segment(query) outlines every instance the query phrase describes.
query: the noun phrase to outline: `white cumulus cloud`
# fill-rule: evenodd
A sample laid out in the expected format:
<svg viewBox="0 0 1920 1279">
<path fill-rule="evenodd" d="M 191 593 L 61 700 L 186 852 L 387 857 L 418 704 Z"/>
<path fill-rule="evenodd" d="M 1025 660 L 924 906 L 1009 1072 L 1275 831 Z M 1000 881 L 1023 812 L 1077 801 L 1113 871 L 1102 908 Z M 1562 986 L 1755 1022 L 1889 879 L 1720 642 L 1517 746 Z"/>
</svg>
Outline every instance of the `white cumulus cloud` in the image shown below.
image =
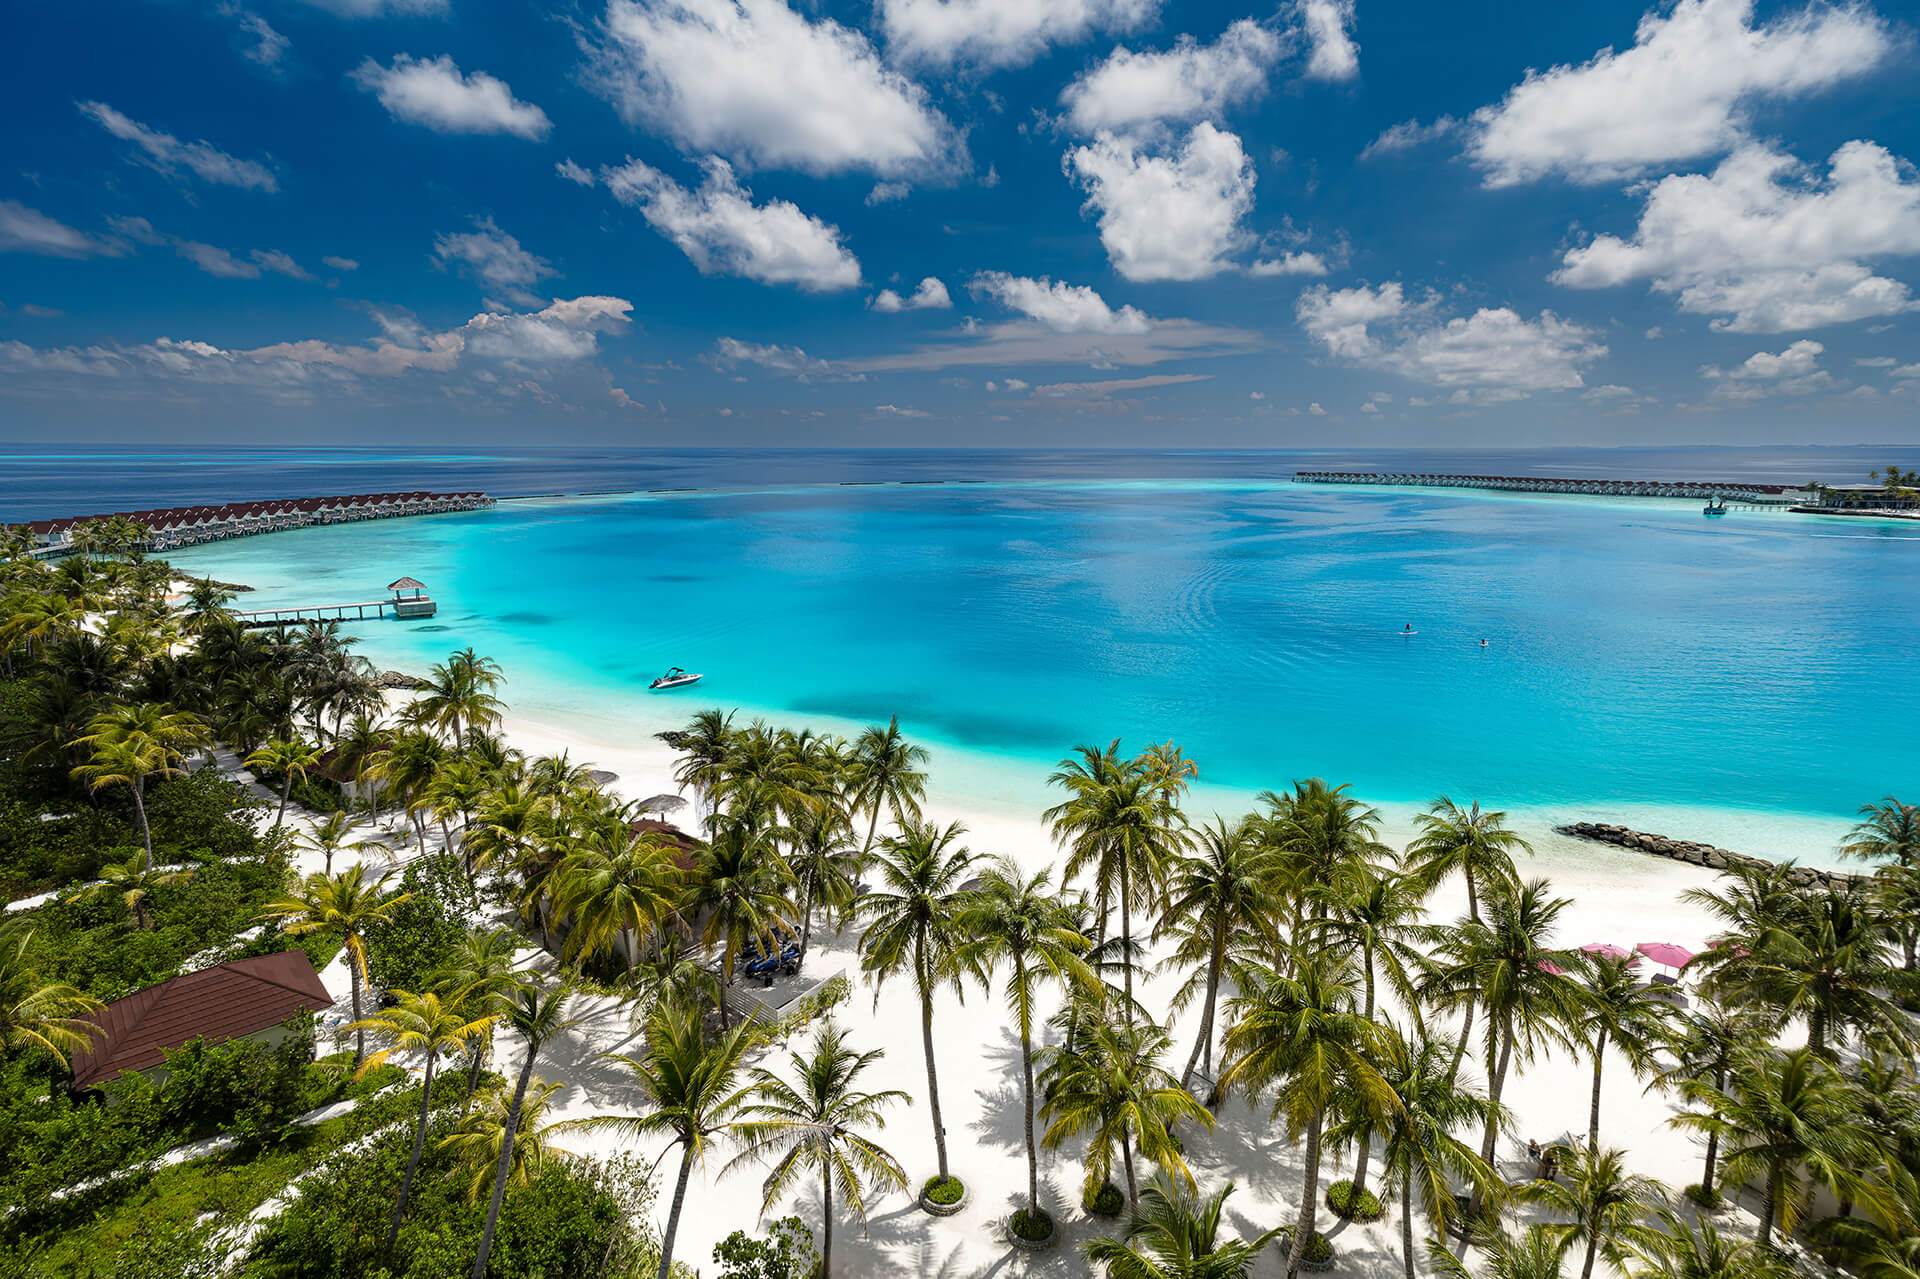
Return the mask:
<svg viewBox="0 0 1920 1279">
<path fill-rule="evenodd" d="M 377 98 L 393 118 L 444 133 L 459 134 L 504 133 L 532 140 L 544 140 L 552 125 L 542 108 L 515 98 L 508 84 L 482 71 L 463 74 L 450 55 L 429 60 L 399 54 L 388 67 L 367 58 L 353 74 L 354 82 Z"/>
<path fill-rule="evenodd" d="M 1668 11 L 1648 11 L 1639 22 L 1634 45 L 1622 52 L 1604 48 L 1584 64 L 1531 73 L 1500 102 L 1474 113 L 1468 150 L 1489 186 L 1503 186 L 1555 175 L 1580 183 L 1608 182 L 1634 177 L 1662 165 L 1726 153 L 1745 136 L 1751 107 L 1762 100 L 1792 98 L 1818 92 L 1873 69 L 1890 52 L 1895 38 L 1886 23 L 1864 5 L 1810 5 L 1754 27 L 1754 0 L 1678 0 Z"/>
<path fill-rule="evenodd" d="M 78 109 L 115 137 L 133 144 L 155 170 L 172 175 L 184 169 L 210 183 L 271 192 L 277 190 L 277 180 L 271 169 L 259 162 L 236 158 L 205 141 L 183 142 L 174 135 L 145 126 L 102 102 L 86 101 L 78 103 Z"/>
<path fill-rule="evenodd" d="M 974 292 L 992 297 L 1008 308 L 1024 314 L 1058 333 L 1073 334 L 1137 335 L 1146 333 L 1152 324 L 1146 315 L 1128 304 L 1113 310 L 1094 288 L 1052 281 L 1048 278 L 1015 277 L 1004 272 L 990 271 L 978 274 L 969 286 Z"/>
<path fill-rule="evenodd" d="M 1758 144 L 1744 144 L 1709 174 L 1670 175 L 1648 189 L 1637 229 L 1630 240 L 1606 233 L 1566 253 L 1553 281 L 1575 288 L 1604 288 L 1646 278 L 1655 290 L 1676 296 L 1681 310 L 1715 316 L 1712 328 L 1741 332 L 1784 332 L 1895 314 L 1915 306 L 1907 284 L 1872 272 L 1869 259 L 1920 254 L 1920 184 L 1909 167 L 1875 143 L 1853 140 L 1834 152 L 1824 178 L 1780 152 Z"/>
<path fill-rule="evenodd" d="M 1309 40 L 1311 51 L 1306 72 L 1307 78 L 1331 81 L 1350 80 L 1358 75 L 1358 49 L 1349 31 L 1355 19 L 1355 0 L 1300 0 L 1300 19 Z"/>
<path fill-rule="evenodd" d="M 1295 312 L 1302 329 L 1334 356 L 1357 364 L 1384 369 L 1437 386 L 1453 388 L 1463 401 L 1516 399 L 1533 392 L 1582 388 L 1582 369 L 1608 352 L 1592 330 L 1544 311 L 1530 321 L 1508 307 L 1481 308 L 1469 316 L 1441 317 L 1438 297 L 1409 300 L 1397 281 L 1374 288 L 1363 285 L 1337 291 L 1318 284 L 1301 293 Z"/>
<path fill-rule="evenodd" d="M 1191 36 L 1182 36 L 1171 50 L 1138 52 L 1119 47 L 1103 62 L 1075 79 L 1060 96 L 1070 124 L 1082 132 L 1116 131 L 1162 121 L 1218 120 L 1229 106 L 1258 98 L 1266 90 L 1268 74 L 1283 52 L 1282 40 L 1274 31 L 1250 18 L 1234 22 L 1213 44 L 1201 45 Z"/>
<path fill-rule="evenodd" d="M 1204 121 L 1194 126 L 1182 144 L 1161 154 L 1150 154 L 1134 139 L 1107 134 L 1067 153 L 1066 166 L 1088 192 L 1087 208 L 1097 210 L 1101 239 L 1116 270 L 1126 279 L 1140 281 L 1205 279 L 1231 267 L 1228 258 L 1250 242 L 1242 223 L 1253 207 L 1254 172 L 1238 136 Z"/>
<path fill-rule="evenodd" d="M 1136 29 L 1158 15 L 1159 0 L 879 0 L 880 20 L 892 54 L 905 59 L 941 65 L 965 64 L 989 69 L 1017 66 L 1030 62 L 1052 45 L 1074 43 L 1097 31 L 1120 33 Z"/>
<path fill-rule="evenodd" d="M 862 272 L 856 257 L 842 245 L 839 228 L 805 213 L 790 201 L 772 200 L 757 206 L 725 160 L 710 156 L 702 165 L 706 176 L 699 190 L 689 190 L 648 165 L 632 159 L 624 166 L 602 170 L 601 179 L 618 200 L 639 209 L 650 225 L 678 246 L 702 273 L 736 275 L 769 284 L 792 284 L 809 291 L 830 291 L 858 287 Z"/>
<path fill-rule="evenodd" d="M 1275 259 L 1256 259 L 1248 269 L 1250 274 L 1257 277 L 1294 276 L 1320 277 L 1329 274 L 1329 266 L 1322 255 L 1308 251 L 1285 252 Z"/>
<path fill-rule="evenodd" d="M 922 87 L 883 63 L 865 34 L 826 18 L 813 23 L 780 0 L 609 0 L 594 60 L 592 79 L 627 121 L 667 135 L 687 150 L 710 151 L 759 166 L 796 169 L 816 175 L 861 170 L 887 176 L 949 171 L 960 167 L 960 141 L 949 121 L 931 106 Z"/>
<path fill-rule="evenodd" d="M 541 300 L 528 290 L 541 280 L 557 274 L 549 262 L 525 249 L 516 238 L 500 229 L 491 218 L 476 219 L 474 232 L 441 234 L 434 242 L 433 256 L 440 266 L 463 266 L 482 284 L 505 293 L 510 299 L 524 306 L 538 306 Z"/>
<path fill-rule="evenodd" d="M 905 310 L 932 309 L 949 309 L 952 305 L 950 296 L 943 282 L 935 277 L 925 277 L 913 293 L 904 297 L 893 289 L 884 289 L 872 300 L 871 305 L 874 310 L 884 312 L 899 312 Z"/>
</svg>

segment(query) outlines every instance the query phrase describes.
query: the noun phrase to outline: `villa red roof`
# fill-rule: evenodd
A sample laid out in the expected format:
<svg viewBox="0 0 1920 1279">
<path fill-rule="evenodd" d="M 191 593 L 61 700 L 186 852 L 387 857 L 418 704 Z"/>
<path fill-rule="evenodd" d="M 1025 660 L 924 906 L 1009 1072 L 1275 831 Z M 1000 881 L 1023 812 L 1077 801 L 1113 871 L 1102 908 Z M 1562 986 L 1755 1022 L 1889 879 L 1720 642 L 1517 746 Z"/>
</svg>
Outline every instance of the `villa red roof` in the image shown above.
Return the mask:
<svg viewBox="0 0 1920 1279">
<path fill-rule="evenodd" d="M 91 1046 L 73 1054 L 74 1087 L 83 1088 L 105 1082 L 128 1070 L 142 1070 L 161 1064 L 167 1051 L 180 1048 L 197 1037 L 222 1043 L 270 1029 L 301 1011 L 324 1011 L 334 1002 L 303 951 L 293 950 L 233 961 L 171 979 L 122 998 L 86 1018 L 105 1032 L 92 1038 Z"/>
</svg>

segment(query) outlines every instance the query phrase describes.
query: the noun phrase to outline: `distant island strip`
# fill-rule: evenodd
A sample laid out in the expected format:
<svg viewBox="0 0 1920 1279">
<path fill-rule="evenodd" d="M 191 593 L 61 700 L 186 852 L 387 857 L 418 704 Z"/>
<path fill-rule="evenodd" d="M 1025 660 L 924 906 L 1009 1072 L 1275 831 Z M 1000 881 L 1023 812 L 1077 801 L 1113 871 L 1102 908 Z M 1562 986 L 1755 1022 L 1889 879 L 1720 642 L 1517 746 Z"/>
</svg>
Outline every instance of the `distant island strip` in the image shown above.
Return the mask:
<svg viewBox="0 0 1920 1279">
<path fill-rule="evenodd" d="M 164 550 L 244 536 L 313 526 L 484 509 L 496 505 L 496 500 L 482 491 L 451 493 L 416 492 L 268 500 L 111 513 L 26 522 L 5 527 L 24 532 L 37 556 L 52 557 L 93 549 L 89 544 L 100 538 L 136 545 L 145 550 Z"/>
</svg>

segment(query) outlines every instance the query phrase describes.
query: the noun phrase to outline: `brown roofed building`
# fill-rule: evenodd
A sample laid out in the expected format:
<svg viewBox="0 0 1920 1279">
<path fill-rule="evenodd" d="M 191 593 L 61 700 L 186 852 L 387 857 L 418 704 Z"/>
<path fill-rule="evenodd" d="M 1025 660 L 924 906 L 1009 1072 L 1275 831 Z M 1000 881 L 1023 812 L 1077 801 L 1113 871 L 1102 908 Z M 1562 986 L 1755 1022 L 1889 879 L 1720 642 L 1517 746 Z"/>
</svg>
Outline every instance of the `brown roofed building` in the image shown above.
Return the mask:
<svg viewBox="0 0 1920 1279">
<path fill-rule="evenodd" d="M 127 1070 L 147 1072 L 162 1064 L 166 1052 L 178 1049 L 198 1037 L 216 1043 L 246 1038 L 269 1044 L 282 1039 L 281 1024 L 298 1013 L 325 1011 L 334 1002 L 303 951 L 293 950 L 227 962 L 198 972 L 181 975 L 122 998 L 84 1019 L 100 1027 L 104 1033 L 92 1037 L 90 1046 L 73 1053 L 73 1088 L 82 1089 L 105 1084 Z"/>
</svg>

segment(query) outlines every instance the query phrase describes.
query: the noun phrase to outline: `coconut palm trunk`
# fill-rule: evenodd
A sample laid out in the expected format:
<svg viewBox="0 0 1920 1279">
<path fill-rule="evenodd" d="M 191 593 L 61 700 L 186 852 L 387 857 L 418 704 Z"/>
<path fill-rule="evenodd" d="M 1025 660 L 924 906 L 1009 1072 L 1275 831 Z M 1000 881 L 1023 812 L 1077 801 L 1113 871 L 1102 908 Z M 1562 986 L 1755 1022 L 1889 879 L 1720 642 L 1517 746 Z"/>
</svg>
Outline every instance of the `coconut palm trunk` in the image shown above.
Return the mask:
<svg viewBox="0 0 1920 1279">
<path fill-rule="evenodd" d="M 1204 1052 L 1206 1071 L 1209 1078 L 1213 1077 L 1212 1043 L 1219 985 L 1224 964 L 1225 934 L 1224 924 L 1216 924 L 1209 966 L 1207 989 L 1202 1012 L 1200 1030 L 1193 1049 L 1181 1076 L 1181 1087 L 1188 1086 L 1196 1064 Z"/>
<path fill-rule="evenodd" d="M 929 1101 L 936 1146 L 938 1176 L 944 1180 L 950 1175 L 943 1119 L 937 1083 L 936 1061 L 932 1028 L 933 1022 L 932 982 L 925 970 L 925 958 L 921 957 L 921 991 L 923 1044 L 925 1059 Z"/>
<path fill-rule="evenodd" d="M 1410 1175 L 1402 1179 L 1401 1192 L 1401 1228 L 1403 1252 L 1406 1279 L 1417 1279 L 1415 1264 L 1412 1193 L 1412 1179 Z"/>
<path fill-rule="evenodd" d="M 153 867 L 153 849 L 151 832 L 144 804 L 144 776 L 136 775 L 131 789 L 137 821 L 141 835 L 144 852 L 144 869 L 150 872 Z"/>
<path fill-rule="evenodd" d="M 1482 1159 L 1490 1168 L 1495 1166 L 1495 1153 L 1499 1129 L 1499 1107 L 1510 1062 L 1513 1043 L 1513 1037 L 1509 1026 L 1506 1034 L 1497 1034 L 1500 1044 L 1495 1068 L 1490 1079 L 1488 1097 L 1490 1108 L 1481 1154 Z M 1483 1192 L 1477 1186 L 1471 1201 L 1469 1216 L 1470 1221 L 1478 1218 L 1484 1199 Z"/>
<path fill-rule="evenodd" d="M 1594 1051 L 1593 1075 L 1589 1125 L 1589 1151 L 1597 1155 L 1602 1093 L 1602 1077 L 1605 1051 L 1608 1043 L 1608 1031 L 1603 1026 L 1599 1031 Z"/>
<path fill-rule="evenodd" d="M 831 1173 L 823 1168 L 821 1184 L 823 1200 L 823 1226 L 821 1264 L 819 1273 L 822 1279 L 828 1279 L 832 1274 L 831 1265 L 833 1234 L 832 1184 Z"/>
<path fill-rule="evenodd" d="M 667 1223 L 662 1239 L 661 1256 L 657 1279 L 671 1279 L 672 1256 L 682 1209 L 689 1180 L 693 1154 L 692 1146 L 688 1145 L 683 1154 L 683 1159 L 677 1178 Z"/>
<path fill-rule="evenodd" d="M 279 808 L 276 819 L 276 827 L 284 826 L 285 815 L 290 799 L 291 788 L 294 778 L 293 772 L 289 769 L 283 780 L 283 785 Z"/>
<path fill-rule="evenodd" d="M 1038 1210 L 1037 1179 L 1037 1148 L 1034 1131 L 1034 1079 L 1031 1037 L 1023 1028 L 1022 1041 L 1022 1052 L 1024 1087 L 1024 1129 L 1029 1175 L 1029 1214 L 1036 1214 Z"/>
<path fill-rule="evenodd" d="M 509 1178 L 517 1128 L 524 1100 L 533 1072 L 535 1055 L 531 1044 L 518 1076 L 503 1128 L 501 1151 L 495 1170 L 495 1176 L 472 1279 L 484 1279 L 485 1270 Z"/>
<path fill-rule="evenodd" d="M 1317 1111 L 1309 1120 L 1306 1133 L 1305 1173 L 1301 1207 L 1288 1257 L 1286 1273 L 1287 1279 L 1297 1279 L 1305 1252 L 1313 1232 L 1317 1207 L 1316 1200 L 1324 1116 Z"/>
<path fill-rule="evenodd" d="M 387 1254 L 392 1253 L 405 1212 L 411 1188 L 422 1154 L 429 1119 L 434 1069 L 438 1054 L 429 1048 L 423 1083 L 421 1105 L 412 1150 L 400 1190 L 385 1247 Z"/>
<path fill-rule="evenodd" d="M 356 1028 L 355 1071 L 359 1070 L 366 1057 L 365 1030 L 360 1024 L 362 1020 L 362 994 L 363 978 L 360 963 L 356 962 L 355 957 L 349 953 L 350 987 L 353 1017 Z"/>
</svg>

